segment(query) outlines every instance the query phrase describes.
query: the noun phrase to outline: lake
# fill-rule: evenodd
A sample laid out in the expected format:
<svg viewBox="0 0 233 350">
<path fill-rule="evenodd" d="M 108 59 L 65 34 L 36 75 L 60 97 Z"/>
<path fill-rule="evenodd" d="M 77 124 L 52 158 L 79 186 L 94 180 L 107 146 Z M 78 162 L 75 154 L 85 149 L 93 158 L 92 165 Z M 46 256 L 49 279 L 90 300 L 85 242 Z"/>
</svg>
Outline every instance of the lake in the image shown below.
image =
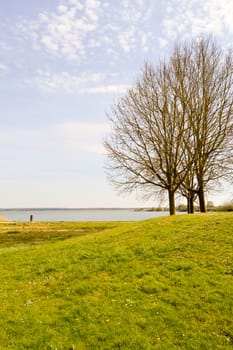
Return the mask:
<svg viewBox="0 0 233 350">
<path fill-rule="evenodd" d="M 30 221 L 30 215 L 33 215 L 33 221 L 38 222 L 57 222 L 66 221 L 66 222 L 73 221 L 71 222 L 80 221 L 138 221 L 161 216 L 167 216 L 170 214 L 167 212 L 139 211 L 135 211 L 134 209 L 0 209 L 0 216 L 6 217 L 9 221 L 26 222 Z"/>
</svg>

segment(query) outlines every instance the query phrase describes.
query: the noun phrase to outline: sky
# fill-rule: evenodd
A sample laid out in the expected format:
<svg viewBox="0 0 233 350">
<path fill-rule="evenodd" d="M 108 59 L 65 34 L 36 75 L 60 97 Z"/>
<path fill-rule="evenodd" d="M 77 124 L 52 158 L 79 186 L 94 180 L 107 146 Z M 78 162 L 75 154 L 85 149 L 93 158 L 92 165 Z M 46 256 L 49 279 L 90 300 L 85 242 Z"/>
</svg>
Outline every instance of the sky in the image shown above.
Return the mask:
<svg viewBox="0 0 233 350">
<path fill-rule="evenodd" d="M 111 110 L 113 103 L 132 86 L 142 70 L 145 61 L 149 60 L 155 64 L 161 59 L 168 56 L 175 40 L 188 40 L 204 34 L 212 34 L 224 48 L 230 47 L 233 41 L 233 0 L 24 0 L 0 0 L 0 165 L 0 208 L 61 207 L 66 208 L 115 207 L 145 207 L 158 205 L 154 199 L 146 202 L 134 195 L 119 196 L 108 182 L 105 169 L 106 156 L 102 141 L 110 131 L 107 115 Z M 224 193 L 208 194 L 208 199 L 216 203 L 232 199 L 233 192 L 228 187 Z"/>
</svg>

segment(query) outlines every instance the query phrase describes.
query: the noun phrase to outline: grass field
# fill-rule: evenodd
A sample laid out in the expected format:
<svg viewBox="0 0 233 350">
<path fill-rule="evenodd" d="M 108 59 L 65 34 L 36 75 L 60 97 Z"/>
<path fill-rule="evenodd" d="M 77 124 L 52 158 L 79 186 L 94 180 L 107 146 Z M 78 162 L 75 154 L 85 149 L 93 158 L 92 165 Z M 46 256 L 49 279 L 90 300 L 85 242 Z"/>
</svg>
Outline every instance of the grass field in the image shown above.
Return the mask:
<svg viewBox="0 0 233 350">
<path fill-rule="evenodd" d="M 0 225 L 0 349 L 20 350 L 25 349 L 64 349 L 68 350 L 97 349 L 135 349 L 139 350 L 159 349 L 163 350 L 176 349 L 202 350 L 233 349 L 233 213 L 213 213 L 211 214 L 181 215 L 137 222 L 84 223 L 5 223 Z"/>
</svg>

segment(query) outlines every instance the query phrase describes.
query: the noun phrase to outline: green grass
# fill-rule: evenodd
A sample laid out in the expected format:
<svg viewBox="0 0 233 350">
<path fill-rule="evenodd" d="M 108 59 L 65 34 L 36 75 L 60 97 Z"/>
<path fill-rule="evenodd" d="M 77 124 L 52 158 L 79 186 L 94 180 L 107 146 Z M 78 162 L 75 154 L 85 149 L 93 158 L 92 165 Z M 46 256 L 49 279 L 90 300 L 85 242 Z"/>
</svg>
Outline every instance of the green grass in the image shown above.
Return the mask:
<svg viewBox="0 0 233 350">
<path fill-rule="evenodd" d="M 159 349 L 163 350 L 176 349 L 204 350 L 233 349 L 233 235 L 233 213 L 210 213 L 212 214 L 181 215 L 174 217 L 165 217 L 141 222 L 113 223 L 0 223 L 0 349 L 18 350 L 23 349 L 76 349 L 134 349 L 140 350 Z"/>
</svg>

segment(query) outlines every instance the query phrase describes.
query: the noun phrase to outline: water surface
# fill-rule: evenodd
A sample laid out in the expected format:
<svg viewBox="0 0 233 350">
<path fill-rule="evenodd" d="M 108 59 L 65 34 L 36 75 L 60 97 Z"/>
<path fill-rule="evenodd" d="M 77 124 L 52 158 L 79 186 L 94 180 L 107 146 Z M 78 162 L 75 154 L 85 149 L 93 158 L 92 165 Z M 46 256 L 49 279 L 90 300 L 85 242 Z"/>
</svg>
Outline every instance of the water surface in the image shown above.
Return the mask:
<svg viewBox="0 0 233 350">
<path fill-rule="evenodd" d="M 80 221 L 138 221 L 161 216 L 166 216 L 170 214 L 167 212 L 139 211 L 136 211 L 133 209 L 0 209 L 0 216 L 7 217 L 9 221 L 25 222 L 30 221 L 30 216 L 33 215 L 33 221 L 40 222 L 57 222 L 66 221 L 66 222 L 73 221 L 71 222 Z"/>
</svg>

